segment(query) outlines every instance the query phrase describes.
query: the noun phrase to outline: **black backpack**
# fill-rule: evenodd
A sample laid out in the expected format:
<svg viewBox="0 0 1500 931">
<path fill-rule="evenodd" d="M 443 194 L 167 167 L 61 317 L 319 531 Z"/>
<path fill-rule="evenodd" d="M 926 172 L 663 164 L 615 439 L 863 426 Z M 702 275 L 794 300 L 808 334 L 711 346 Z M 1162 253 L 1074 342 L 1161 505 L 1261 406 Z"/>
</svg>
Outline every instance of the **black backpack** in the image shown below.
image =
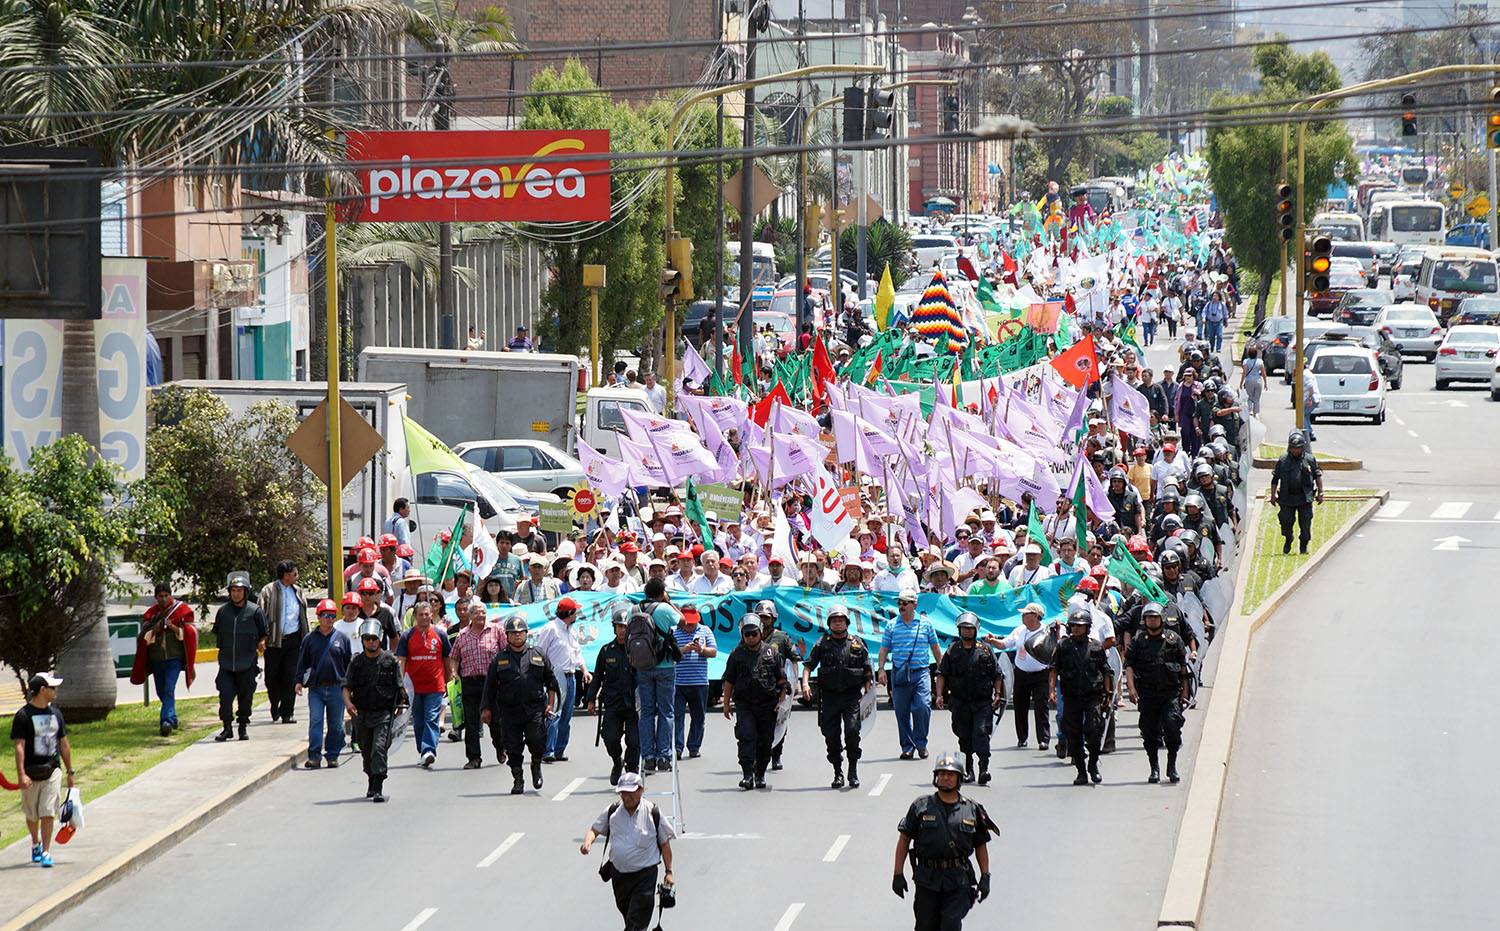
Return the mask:
<svg viewBox="0 0 1500 931">
<path fill-rule="evenodd" d="M 659 629 L 651 612 L 654 604 L 644 602 L 630 617 L 627 623 L 626 652 L 632 667 L 639 671 L 653 669 L 669 656 L 674 663 L 680 661 L 683 655 L 674 638 Z"/>
</svg>

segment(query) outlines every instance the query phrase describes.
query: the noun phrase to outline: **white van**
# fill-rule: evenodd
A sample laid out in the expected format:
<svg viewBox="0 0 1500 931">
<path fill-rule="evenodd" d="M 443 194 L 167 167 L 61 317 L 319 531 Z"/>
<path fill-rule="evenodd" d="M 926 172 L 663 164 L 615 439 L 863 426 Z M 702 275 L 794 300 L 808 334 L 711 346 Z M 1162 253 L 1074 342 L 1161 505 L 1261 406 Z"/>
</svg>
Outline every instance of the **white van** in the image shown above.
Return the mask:
<svg viewBox="0 0 1500 931">
<path fill-rule="evenodd" d="M 954 236 L 929 233 L 913 236 L 913 252 L 916 259 L 916 269 L 929 272 L 933 264 L 939 262 L 946 256 L 957 256 L 959 249 L 959 244 Z"/>
<path fill-rule="evenodd" d="M 1415 280 L 1415 301 L 1427 305 L 1444 325 L 1463 298 L 1500 292 L 1500 270 L 1492 253 L 1481 249 L 1460 247 L 1430 249 L 1423 259 Z"/>
<path fill-rule="evenodd" d="M 1446 228 L 1446 210 L 1443 204 L 1428 200 L 1408 198 L 1381 201 L 1384 211 L 1381 217 L 1381 229 L 1370 229 L 1369 235 L 1371 239 L 1393 242 L 1399 245 L 1414 244 L 1443 245 Z"/>
<path fill-rule="evenodd" d="M 1365 225 L 1357 215 L 1348 213 L 1338 213 L 1329 212 L 1316 214 L 1312 223 L 1313 228 L 1326 232 L 1333 240 L 1351 242 L 1361 242 L 1365 240 Z"/>
<path fill-rule="evenodd" d="M 772 286 L 777 282 L 778 274 L 774 249 L 771 243 L 752 242 L 751 274 L 753 284 L 757 286 Z M 740 260 L 740 243 L 736 241 L 726 241 L 725 246 L 727 260 L 726 264 L 737 268 Z M 725 275 L 737 279 L 737 274 L 733 276 Z"/>
</svg>

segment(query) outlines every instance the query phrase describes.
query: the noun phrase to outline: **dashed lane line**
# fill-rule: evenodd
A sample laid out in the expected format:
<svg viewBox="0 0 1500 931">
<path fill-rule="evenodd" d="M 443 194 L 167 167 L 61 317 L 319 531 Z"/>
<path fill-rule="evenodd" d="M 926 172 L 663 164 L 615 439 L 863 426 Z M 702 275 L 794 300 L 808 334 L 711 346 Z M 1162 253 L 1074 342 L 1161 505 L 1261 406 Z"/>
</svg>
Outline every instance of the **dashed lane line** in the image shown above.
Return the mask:
<svg viewBox="0 0 1500 931">
<path fill-rule="evenodd" d="M 869 797 L 879 797 L 885 790 L 892 778 L 892 773 L 884 773 L 879 776 L 875 785 L 869 793 Z"/>
<path fill-rule="evenodd" d="M 524 837 L 524 832 L 514 832 L 507 837 L 497 848 L 476 864 L 476 868 L 488 868 Z"/>
<path fill-rule="evenodd" d="M 805 907 L 805 903 L 795 902 L 790 904 L 775 926 L 774 931 L 789 931 L 795 921 Z"/>
<path fill-rule="evenodd" d="M 851 835 L 846 834 L 842 834 L 837 836 L 830 848 L 825 854 L 822 862 L 829 863 L 835 862 L 851 838 Z"/>
<path fill-rule="evenodd" d="M 587 777 L 577 777 L 571 781 L 559 792 L 553 797 L 552 801 L 564 801 L 575 791 L 581 787 L 587 781 Z"/>
<path fill-rule="evenodd" d="M 420 912 L 409 922 L 403 927 L 402 931 L 415 931 L 430 919 L 438 910 L 435 906 L 424 909 Z"/>
</svg>

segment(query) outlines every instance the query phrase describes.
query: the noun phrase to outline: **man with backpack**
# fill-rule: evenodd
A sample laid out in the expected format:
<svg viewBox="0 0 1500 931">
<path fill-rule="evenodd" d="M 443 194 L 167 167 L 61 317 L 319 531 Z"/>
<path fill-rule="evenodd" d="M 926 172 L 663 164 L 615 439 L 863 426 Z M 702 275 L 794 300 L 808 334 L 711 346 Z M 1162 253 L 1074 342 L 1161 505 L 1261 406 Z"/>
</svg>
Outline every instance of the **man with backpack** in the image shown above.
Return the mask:
<svg viewBox="0 0 1500 931">
<path fill-rule="evenodd" d="M 627 623 L 626 650 L 631 666 L 636 670 L 641 763 L 642 772 L 667 771 L 672 767 L 676 678 L 675 666 L 682 657 L 671 631 L 681 617 L 668 602 L 664 581 L 652 578 L 647 581 L 642 602 Z"/>
<path fill-rule="evenodd" d="M 621 800 L 610 805 L 587 830 L 580 848 L 581 855 L 588 856 L 596 839 L 605 836 L 605 862 L 598 868 L 601 879 L 611 883 L 617 909 L 624 920 L 625 931 L 645 931 L 649 925 L 657 890 L 657 867 L 665 867 L 661 888 L 664 908 L 671 901 L 673 881 L 671 840 L 676 836 L 673 825 L 661 815 L 659 808 L 644 796 L 644 785 L 639 775 L 625 772 L 620 778 L 616 789 Z"/>
</svg>

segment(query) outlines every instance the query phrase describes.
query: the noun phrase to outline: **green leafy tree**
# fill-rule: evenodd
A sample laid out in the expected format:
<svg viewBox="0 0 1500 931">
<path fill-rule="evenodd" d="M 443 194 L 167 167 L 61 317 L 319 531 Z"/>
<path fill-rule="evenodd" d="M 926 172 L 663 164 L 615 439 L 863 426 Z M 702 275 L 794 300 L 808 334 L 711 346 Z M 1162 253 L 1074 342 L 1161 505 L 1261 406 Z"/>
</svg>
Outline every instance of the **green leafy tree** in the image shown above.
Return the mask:
<svg viewBox="0 0 1500 931">
<path fill-rule="evenodd" d="M 286 446 L 286 440 L 299 424 L 294 409 L 280 401 L 260 401 L 241 416 L 233 416 L 223 401 L 209 392 L 168 385 L 153 394 L 150 404 L 151 427 L 147 440 L 147 484 L 153 495 L 173 505 L 177 519 L 149 526 L 129 550 L 133 562 L 152 579 L 179 580 L 204 609 L 221 593 L 229 571 L 247 569 L 256 584 L 271 580 L 276 563 L 289 558 L 303 567 L 307 586 L 322 585 L 324 536 L 320 513 L 323 491 L 320 484 Z"/>
<path fill-rule="evenodd" d="M 98 457 L 81 436 L 71 434 L 34 451 L 24 473 L 2 452 L 0 457 L 0 562 L 0 661 L 13 669 L 22 683 L 33 673 L 53 668 L 59 656 L 90 634 L 98 622 L 100 592 L 119 586 L 113 569 L 125 549 L 147 525 L 171 522 L 171 510 L 139 483 L 127 487 L 116 468 Z M 79 670 L 58 698 L 71 721 L 103 718 L 113 707 L 116 686 L 112 662 L 102 683 L 88 681 L 89 667 Z M 95 700 L 108 686 L 108 701 Z"/>
<path fill-rule="evenodd" d="M 1207 151 L 1210 180 L 1225 220 L 1226 238 L 1242 267 L 1254 273 L 1257 282 L 1255 320 L 1263 319 L 1272 281 L 1280 267 L 1281 248 L 1276 233 L 1276 187 L 1284 179 L 1281 155 L 1282 127 L 1278 124 L 1220 125 L 1209 129 Z M 1237 107 L 1224 112 L 1244 116 L 1260 112 L 1281 112 L 1286 106 L 1278 102 L 1332 91 L 1341 86 L 1337 69 L 1325 53 L 1297 54 L 1281 43 L 1258 48 L 1254 59 L 1261 76 L 1261 90 L 1255 95 L 1220 96 L 1215 107 Z M 1311 220 L 1322 194 L 1337 175 L 1352 182 L 1357 163 L 1349 133 L 1338 120 L 1309 123 L 1306 134 L 1304 222 Z M 1293 181 L 1294 160 L 1284 180 Z"/>
<path fill-rule="evenodd" d="M 893 225 L 882 217 L 870 225 L 866 237 L 867 262 L 866 267 L 869 276 L 878 281 L 885 267 L 889 262 L 893 281 L 900 284 L 915 268 L 912 237 L 905 228 Z M 851 270 L 857 269 L 858 253 L 857 230 L 851 226 L 842 231 L 839 238 L 839 255 L 841 268 Z"/>
</svg>

